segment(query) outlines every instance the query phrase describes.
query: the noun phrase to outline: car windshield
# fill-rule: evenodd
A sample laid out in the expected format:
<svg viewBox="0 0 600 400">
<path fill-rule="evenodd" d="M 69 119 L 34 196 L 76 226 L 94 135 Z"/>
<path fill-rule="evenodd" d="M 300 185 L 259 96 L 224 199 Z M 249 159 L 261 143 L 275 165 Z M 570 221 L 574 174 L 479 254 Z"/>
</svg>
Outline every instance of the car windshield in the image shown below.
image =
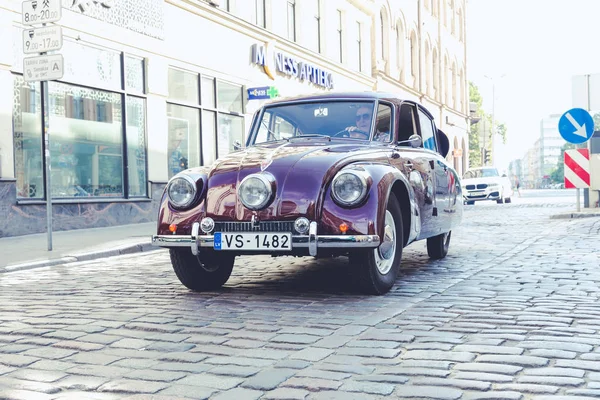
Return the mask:
<svg viewBox="0 0 600 400">
<path fill-rule="evenodd" d="M 495 177 L 499 176 L 498 171 L 494 168 L 485 168 L 483 169 L 476 169 L 467 171 L 464 175 L 465 180 L 466 179 L 476 178 L 487 177 Z"/>
<path fill-rule="evenodd" d="M 295 137 L 320 135 L 329 138 L 347 138 L 363 140 L 369 140 L 371 136 L 371 130 L 375 106 L 374 101 L 321 101 L 313 102 L 267 106 L 260 116 L 260 120 L 253 131 L 251 144 L 257 144 L 281 140 L 289 140 Z"/>
</svg>

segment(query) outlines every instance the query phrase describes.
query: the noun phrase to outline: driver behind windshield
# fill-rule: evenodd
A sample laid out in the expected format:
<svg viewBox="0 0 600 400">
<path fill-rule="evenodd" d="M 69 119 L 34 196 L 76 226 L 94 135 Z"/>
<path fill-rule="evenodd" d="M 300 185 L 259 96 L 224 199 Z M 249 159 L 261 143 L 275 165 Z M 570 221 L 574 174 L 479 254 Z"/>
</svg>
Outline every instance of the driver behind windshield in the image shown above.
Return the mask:
<svg viewBox="0 0 600 400">
<path fill-rule="evenodd" d="M 356 114 L 356 126 L 352 126 L 345 128 L 349 133 L 349 137 L 353 138 L 362 139 L 368 139 L 370 135 L 371 124 L 372 116 L 371 108 L 366 106 L 362 106 L 357 109 Z"/>
</svg>

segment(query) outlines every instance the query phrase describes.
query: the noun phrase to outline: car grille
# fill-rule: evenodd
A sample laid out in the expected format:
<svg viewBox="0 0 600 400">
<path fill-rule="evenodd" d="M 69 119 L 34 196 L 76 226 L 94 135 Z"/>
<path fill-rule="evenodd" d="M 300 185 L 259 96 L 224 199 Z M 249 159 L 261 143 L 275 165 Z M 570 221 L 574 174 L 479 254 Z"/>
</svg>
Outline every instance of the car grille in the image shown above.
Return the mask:
<svg viewBox="0 0 600 400">
<path fill-rule="evenodd" d="M 475 189 L 475 185 L 466 185 L 466 189 L 469 190 L 473 190 Z"/>
<path fill-rule="evenodd" d="M 477 187 L 477 189 L 484 189 L 488 187 L 488 185 L 486 184 L 478 184 Z"/>
<path fill-rule="evenodd" d="M 251 222 L 231 222 L 215 221 L 215 225 L 214 232 L 294 232 L 294 221 L 263 221 L 259 222 L 258 226 L 253 226 Z"/>
</svg>

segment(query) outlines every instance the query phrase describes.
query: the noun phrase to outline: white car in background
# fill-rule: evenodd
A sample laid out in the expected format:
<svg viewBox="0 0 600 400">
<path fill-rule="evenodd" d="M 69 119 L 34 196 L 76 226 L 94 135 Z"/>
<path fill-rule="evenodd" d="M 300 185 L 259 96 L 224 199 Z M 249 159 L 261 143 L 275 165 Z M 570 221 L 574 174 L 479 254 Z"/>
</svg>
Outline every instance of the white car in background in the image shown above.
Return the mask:
<svg viewBox="0 0 600 400">
<path fill-rule="evenodd" d="M 461 182 L 464 200 L 465 204 L 472 205 L 475 201 L 490 200 L 495 200 L 499 204 L 506 203 L 510 203 L 513 193 L 512 184 L 508 177 L 500 175 L 498 171 L 495 167 L 482 167 L 468 170 L 463 176 Z"/>
</svg>

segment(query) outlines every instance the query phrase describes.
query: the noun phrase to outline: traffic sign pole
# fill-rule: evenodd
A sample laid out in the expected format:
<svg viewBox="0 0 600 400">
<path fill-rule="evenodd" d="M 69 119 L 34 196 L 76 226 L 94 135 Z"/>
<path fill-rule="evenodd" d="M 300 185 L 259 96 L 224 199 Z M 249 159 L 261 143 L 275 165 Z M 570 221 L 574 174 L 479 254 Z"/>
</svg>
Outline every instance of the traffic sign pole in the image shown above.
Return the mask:
<svg viewBox="0 0 600 400">
<path fill-rule="evenodd" d="M 47 241 L 48 251 L 52 251 L 53 247 L 52 240 L 52 234 L 53 228 L 52 224 L 53 220 L 53 213 L 51 187 L 51 170 L 50 147 L 49 122 L 49 112 L 48 108 L 49 104 L 48 97 L 48 81 L 41 81 L 42 113 L 42 123 L 44 135 L 44 148 L 45 170 L 45 190 L 47 219 Z"/>
<path fill-rule="evenodd" d="M 45 196 L 46 200 L 48 252 L 52 250 L 52 225 L 53 217 L 51 185 L 51 169 L 49 123 L 49 95 L 48 80 L 61 79 L 64 73 L 64 61 L 61 54 L 48 54 L 49 51 L 58 50 L 62 47 L 62 30 L 60 26 L 47 25 L 47 23 L 56 22 L 62 18 L 62 4 L 61 0 L 28 0 L 22 2 L 22 25 L 36 25 L 41 24 L 42 28 L 28 28 L 23 31 L 23 49 L 25 54 L 37 53 L 39 56 L 23 58 L 23 79 L 28 82 L 41 82 L 41 105 L 43 136 Z"/>
</svg>

